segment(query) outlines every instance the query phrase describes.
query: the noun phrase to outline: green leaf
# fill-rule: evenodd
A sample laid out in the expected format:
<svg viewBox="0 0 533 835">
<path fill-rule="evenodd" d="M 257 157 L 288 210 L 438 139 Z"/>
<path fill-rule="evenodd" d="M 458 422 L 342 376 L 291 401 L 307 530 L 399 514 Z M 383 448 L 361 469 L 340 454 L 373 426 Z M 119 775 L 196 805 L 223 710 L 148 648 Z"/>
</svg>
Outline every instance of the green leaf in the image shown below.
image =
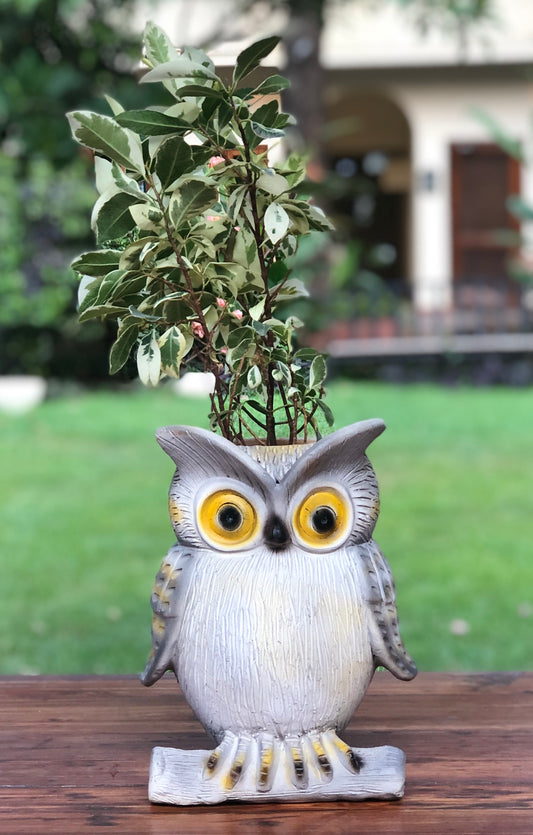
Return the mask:
<svg viewBox="0 0 533 835">
<path fill-rule="evenodd" d="M 77 299 L 78 310 L 80 310 L 86 299 L 90 298 L 94 298 L 99 284 L 98 280 L 88 275 L 82 275 L 78 286 Z"/>
<path fill-rule="evenodd" d="M 226 209 L 228 217 L 234 222 L 237 221 L 242 205 L 244 199 L 247 193 L 247 187 L 245 184 L 234 189 L 231 193 L 228 199 Z"/>
<path fill-rule="evenodd" d="M 316 402 L 318 407 L 320 408 L 326 420 L 327 424 L 331 427 L 334 423 L 334 416 L 332 411 L 328 405 L 322 400 L 318 399 Z"/>
<path fill-rule="evenodd" d="M 260 273 L 260 267 L 257 246 L 251 230 L 246 227 L 241 227 L 237 232 L 235 238 L 235 242 L 233 250 L 233 260 L 255 272 L 258 276 Z"/>
<path fill-rule="evenodd" d="M 135 226 L 134 220 L 129 210 L 131 206 L 138 201 L 138 197 L 123 193 L 117 193 L 102 205 L 95 221 L 95 229 L 97 236 L 97 240 L 101 242 L 115 240 L 122 237 L 132 230 Z"/>
<path fill-rule="evenodd" d="M 143 312 L 133 306 L 130 305 L 128 309 L 131 316 L 135 318 L 141 319 L 148 322 L 156 322 L 160 321 L 161 317 L 157 316 L 150 315 Z"/>
<path fill-rule="evenodd" d="M 294 315 L 290 315 L 286 320 L 286 324 L 287 328 L 295 329 L 302 328 L 304 325 L 303 321 L 298 317 Z M 297 281 L 299 280 L 294 280 Z"/>
<path fill-rule="evenodd" d="M 120 269 L 116 269 L 107 274 L 100 283 L 98 293 L 95 304 L 100 305 L 111 303 L 112 297 L 117 288 L 120 284 L 122 279 L 127 275 L 126 271 Z M 81 310 L 85 309 L 88 305 L 84 302 L 80 309 Z"/>
<path fill-rule="evenodd" d="M 291 222 L 289 216 L 282 206 L 276 203 L 271 203 L 268 207 L 264 216 L 265 232 L 274 245 L 283 238 L 287 232 Z"/>
<path fill-rule="evenodd" d="M 181 97 L 192 97 L 196 98 L 203 97 L 212 97 L 224 102 L 227 101 L 223 92 L 210 86 L 206 86 L 190 84 L 191 85 L 184 85 L 179 87 L 177 94 Z"/>
<path fill-rule="evenodd" d="M 135 226 L 144 231 L 160 232 L 164 226 L 162 220 L 163 216 L 161 211 L 153 206 L 142 203 L 136 203 L 128 207 Z"/>
<path fill-rule="evenodd" d="M 253 358 L 256 351 L 255 341 L 250 339 L 244 339 L 233 348 L 228 349 L 226 356 L 227 364 L 233 369 L 240 361 L 244 357 Z"/>
<path fill-rule="evenodd" d="M 150 199 L 145 192 L 141 190 L 140 186 L 137 180 L 125 174 L 121 168 L 114 161 L 111 165 L 111 172 L 113 180 L 114 188 L 112 187 L 110 192 L 118 190 L 122 192 L 127 193 L 135 197 L 139 201 L 149 201 Z"/>
<path fill-rule="evenodd" d="M 308 205 L 308 215 L 310 219 L 310 227 L 319 231 L 334 231 L 335 227 L 327 217 L 324 212 L 320 207 L 312 205 Z"/>
<path fill-rule="evenodd" d="M 180 120 L 186 123 L 190 126 L 195 122 L 201 112 L 201 108 L 195 102 L 187 101 L 178 101 L 169 107 L 164 111 L 166 115 Z"/>
<path fill-rule="evenodd" d="M 161 353 L 161 367 L 166 375 L 178 378 L 180 374 L 180 370 L 182 359 L 191 348 L 193 344 L 193 340 L 191 336 L 186 337 L 178 327 L 174 325 L 169 328 L 159 339 L 159 345 Z"/>
<path fill-rule="evenodd" d="M 185 219 L 193 217 L 205 211 L 213 205 L 218 199 L 217 189 L 202 182 L 197 180 L 189 180 L 182 184 L 173 194 L 171 198 L 169 208 L 171 220 L 175 227 L 179 227 Z"/>
<path fill-rule="evenodd" d="M 518 195 L 510 195 L 506 201 L 506 205 L 510 213 L 515 217 L 523 221 L 531 222 L 533 219 L 533 206 L 523 200 L 523 198 Z"/>
<path fill-rule="evenodd" d="M 221 262 L 213 261 L 206 267 L 206 276 L 211 278 L 220 279 L 224 286 L 224 290 L 227 288 L 234 297 L 235 297 L 244 285 L 246 278 L 246 270 L 242 265 L 232 262 Z"/>
<path fill-rule="evenodd" d="M 307 347 L 305 348 L 301 348 L 296 351 L 293 356 L 294 360 L 305 363 L 308 362 L 312 362 L 317 355 L 317 350 L 313 348 Z"/>
<path fill-rule="evenodd" d="M 81 144 L 105 156 L 109 157 L 119 165 L 144 175 L 144 164 L 140 147 L 124 128 L 117 124 L 115 120 L 110 117 L 87 111 L 75 111 L 67 114 L 67 118 L 70 124 L 73 136 Z"/>
<path fill-rule="evenodd" d="M 102 305 L 96 305 L 89 307 L 79 314 L 78 319 L 80 323 L 84 322 L 91 319 L 98 318 L 104 319 L 105 318 L 116 319 L 127 313 L 127 308 L 108 304 L 104 304 Z"/>
<path fill-rule="evenodd" d="M 94 156 L 94 162 L 95 182 L 98 193 L 102 195 L 115 185 L 115 181 L 113 175 L 113 166 L 117 167 L 116 164 L 105 158 L 100 156 Z"/>
<path fill-rule="evenodd" d="M 116 284 L 114 291 L 110 294 L 109 299 L 115 303 L 120 302 L 126 303 L 126 299 L 130 299 L 140 293 L 145 288 L 146 282 L 146 276 L 142 274 L 140 276 L 130 272 L 126 272 L 121 281 Z"/>
<path fill-rule="evenodd" d="M 285 177 L 271 170 L 267 170 L 260 175 L 256 182 L 256 186 L 263 191 L 277 197 L 290 189 L 289 184 Z"/>
<path fill-rule="evenodd" d="M 290 278 L 285 281 L 276 295 L 276 301 L 283 301 L 288 299 L 292 300 L 309 297 L 309 293 L 303 282 L 299 279 L 295 278 Z M 276 290 L 276 287 L 272 287 L 272 291 Z"/>
<path fill-rule="evenodd" d="M 481 123 L 488 131 L 494 141 L 505 151 L 512 157 L 521 162 L 524 162 L 524 154 L 521 141 L 515 137 L 507 133 L 498 120 L 493 117 L 489 112 L 485 111 L 482 107 L 476 106 L 471 108 L 471 115 Z"/>
<path fill-rule="evenodd" d="M 318 354 L 314 358 L 311 364 L 309 375 L 309 389 L 319 389 L 323 384 L 327 374 L 326 362 L 322 354 Z"/>
<path fill-rule="evenodd" d="M 118 336 L 111 348 L 109 356 L 109 374 L 116 374 L 125 364 L 130 356 L 131 350 L 137 340 L 139 325 L 135 323 L 127 326 L 119 328 Z"/>
<path fill-rule="evenodd" d="M 162 185 L 165 189 L 183 174 L 188 173 L 193 169 L 195 165 L 190 145 L 189 145 L 179 136 L 174 136 L 165 140 L 160 146 L 155 158 L 155 170 L 160 180 Z"/>
<path fill-rule="evenodd" d="M 78 315 L 80 316 L 85 310 L 98 304 L 98 297 L 101 286 L 105 282 L 105 277 L 100 277 L 95 279 L 90 280 L 90 283 L 80 282 L 78 301 Z"/>
<path fill-rule="evenodd" d="M 189 123 L 181 119 L 173 117 L 161 112 L 155 110 L 147 109 L 145 110 L 137 110 L 125 111 L 117 115 L 115 119 L 121 126 L 130 129 L 143 136 L 159 136 L 163 135 L 189 131 L 191 127 Z"/>
<path fill-rule="evenodd" d="M 278 75 L 272 75 L 259 84 L 251 93 L 248 97 L 264 95 L 270 95 L 275 94 L 289 87 L 291 83 L 285 77 Z"/>
<path fill-rule="evenodd" d="M 265 322 L 257 321 L 253 320 L 252 324 L 254 329 L 259 336 L 264 337 L 268 334 L 271 329 L 271 325 Z"/>
<path fill-rule="evenodd" d="M 121 251 L 112 249 L 105 249 L 101 250 L 86 252 L 77 257 L 72 263 L 72 269 L 89 276 L 101 276 L 105 275 L 112 270 L 118 267 Z"/>
<path fill-rule="evenodd" d="M 251 125 L 256 136 L 262 139 L 268 139 L 281 138 L 285 136 L 284 130 L 278 128 L 272 127 L 268 127 L 256 122 L 252 120 Z"/>
<path fill-rule="evenodd" d="M 275 127 L 279 111 L 277 101 L 273 100 L 257 108 L 253 113 L 253 120 L 267 127 Z"/>
<path fill-rule="evenodd" d="M 263 296 L 256 304 L 249 308 L 249 314 L 252 321 L 256 321 L 260 319 L 264 312 L 265 304 L 266 300 Z"/>
<path fill-rule="evenodd" d="M 280 37 L 269 37 L 254 43 L 239 54 L 237 58 L 233 76 L 234 85 L 244 78 L 251 72 L 258 67 L 262 59 L 269 55 L 274 49 L 280 41 Z"/>
<path fill-rule="evenodd" d="M 262 377 L 261 372 L 258 366 L 254 364 L 249 368 L 247 375 L 247 386 L 252 390 L 256 389 L 260 387 L 262 383 Z"/>
<path fill-rule="evenodd" d="M 151 64 L 155 66 L 169 62 L 176 56 L 176 50 L 169 38 L 163 30 L 151 21 L 147 21 L 143 35 L 143 40 L 147 57 Z"/>
<path fill-rule="evenodd" d="M 161 355 L 155 331 L 151 330 L 144 335 L 139 345 L 137 353 L 137 366 L 139 377 L 142 383 L 147 386 L 156 386 L 159 380 L 161 369 Z"/>
<path fill-rule="evenodd" d="M 144 235 L 142 239 L 136 240 L 129 244 L 120 255 L 119 268 L 126 270 L 138 270 L 140 267 L 139 255 L 149 240 L 158 240 L 158 237 L 154 235 L 149 237 Z"/>
<path fill-rule="evenodd" d="M 277 361 L 275 370 L 273 373 L 274 379 L 284 383 L 287 389 L 292 385 L 292 375 L 289 367 L 285 363 L 281 361 Z M 277 370 L 278 374 L 275 374 Z"/>
<path fill-rule="evenodd" d="M 228 339 L 228 347 L 233 348 L 237 346 L 241 341 L 246 340 L 250 340 L 255 341 L 255 337 L 254 328 L 247 326 L 243 326 L 237 328 L 230 332 Z"/>
<path fill-rule="evenodd" d="M 160 64 L 153 69 L 147 72 L 141 79 L 141 83 L 150 83 L 164 81 L 171 79 L 182 78 L 201 78 L 218 81 L 218 77 L 214 71 L 198 62 L 190 59 L 185 56 L 178 56 L 173 59 L 164 63 Z"/>
<path fill-rule="evenodd" d="M 114 117 L 115 115 L 124 111 L 124 107 L 116 100 L 108 94 L 105 94 L 104 97 Z"/>
<path fill-rule="evenodd" d="M 181 54 L 183 57 L 212 71 L 216 70 L 213 62 L 204 51 L 196 47 L 185 46 Z"/>
</svg>

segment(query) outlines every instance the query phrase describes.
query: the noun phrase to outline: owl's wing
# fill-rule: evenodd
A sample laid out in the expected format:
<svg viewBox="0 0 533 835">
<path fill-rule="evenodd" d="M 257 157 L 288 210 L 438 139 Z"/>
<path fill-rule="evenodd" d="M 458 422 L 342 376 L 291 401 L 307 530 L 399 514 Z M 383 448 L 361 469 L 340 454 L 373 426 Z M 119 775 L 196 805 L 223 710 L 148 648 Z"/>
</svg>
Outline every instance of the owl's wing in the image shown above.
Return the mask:
<svg viewBox="0 0 533 835">
<path fill-rule="evenodd" d="M 175 647 L 178 633 L 182 586 L 184 582 L 180 582 L 180 576 L 186 563 L 190 557 L 189 552 L 179 545 L 175 545 L 169 551 L 163 560 L 156 576 L 151 598 L 151 603 L 153 611 L 152 626 L 152 648 L 144 671 L 141 676 L 141 680 L 144 685 L 149 686 L 158 680 L 167 670 L 174 669 Z"/>
<path fill-rule="evenodd" d="M 395 587 L 390 567 L 376 542 L 372 540 L 357 546 L 357 550 L 362 562 L 362 568 L 366 583 L 366 597 L 370 615 L 371 645 L 376 664 L 384 666 L 399 679 L 406 680 L 413 679 L 417 672 L 416 665 L 406 650 L 400 635 L 395 597 Z"/>
</svg>

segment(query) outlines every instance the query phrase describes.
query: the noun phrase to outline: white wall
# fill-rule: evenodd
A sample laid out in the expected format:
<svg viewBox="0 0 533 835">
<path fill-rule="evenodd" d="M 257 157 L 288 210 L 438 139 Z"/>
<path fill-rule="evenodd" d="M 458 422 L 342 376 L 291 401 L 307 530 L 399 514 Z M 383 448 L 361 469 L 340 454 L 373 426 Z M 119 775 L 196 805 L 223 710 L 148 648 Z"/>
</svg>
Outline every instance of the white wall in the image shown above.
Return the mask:
<svg viewBox="0 0 533 835">
<path fill-rule="evenodd" d="M 468 38 L 466 56 L 462 51 L 450 18 L 448 26 L 434 27 L 425 35 L 421 35 L 410 12 L 398 4 L 382 0 L 379 4 L 362 4 L 358 2 L 331 4 L 323 44 L 323 61 L 329 67 L 366 66 L 405 64 L 415 65 L 456 63 L 459 58 L 478 63 L 508 61 L 526 61 L 533 59 L 533 0 L 493 0 L 494 20 L 474 27 Z"/>
<path fill-rule="evenodd" d="M 421 35 L 410 12 L 391 0 L 382 0 L 378 3 L 362 3 L 357 0 L 329 4 L 322 44 L 322 59 L 325 67 L 344 67 L 404 64 L 454 63 L 463 58 L 451 21 L 439 28 L 434 26 L 427 35 Z M 240 0 L 147 0 L 133 19 L 127 22 L 131 27 L 141 32 L 146 19 L 152 19 L 165 29 L 177 45 L 198 45 L 206 42 L 229 43 L 218 51 L 232 60 L 243 45 L 235 42 L 240 39 L 259 38 L 272 33 L 282 34 L 287 20 L 282 10 L 272 11 L 267 4 L 257 3 L 245 18 L 238 14 Z M 468 39 L 466 57 L 471 62 L 527 61 L 533 57 L 533 0 L 493 0 L 494 21 L 477 26 Z"/>
<path fill-rule="evenodd" d="M 412 219 L 411 271 L 416 303 L 424 310 L 451 302 L 452 251 L 450 159 L 450 145 L 454 142 L 490 142 L 486 127 L 473 117 L 473 107 L 480 107 L 495 117 L 505 130 L 520 140 L 526 150 L 531 148 L 533 137 L 533 84 L 472 84 L 466 83 L 459 84 L 407 84 L 390 89 L 390 93 L 403 109 L 411 126 L 413 183 L 412 188 Z M 533 164 L 521 170 L 521 190 L 524 197 L 533 203 Z M 434 177 L 433 190 L 425 190 L 421 181 L 428 172 Z"/>
</svg>

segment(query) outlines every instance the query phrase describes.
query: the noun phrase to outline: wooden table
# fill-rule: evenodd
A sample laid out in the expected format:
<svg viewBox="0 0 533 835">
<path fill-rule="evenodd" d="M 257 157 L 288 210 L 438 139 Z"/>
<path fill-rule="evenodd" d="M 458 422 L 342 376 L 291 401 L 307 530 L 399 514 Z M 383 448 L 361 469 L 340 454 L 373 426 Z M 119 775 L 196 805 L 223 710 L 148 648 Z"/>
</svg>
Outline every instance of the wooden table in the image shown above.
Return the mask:
<svg viewBox="0 0 533 835">
<path fill-rule="evenodd" d="M 0 832 L 7 835 L 53 833 L 117 832 L 138 835 L 149 833 L 232 833 L 274 833 L 338 835 L 399 833 L 517 835 L 533 833 L 533 673 L 465 675 L 421 674 L 411 683 L 400 683 L 383 671 L 377 674 L 366 698 L 343 736 L 350 744 L 360 746 L 393 744 L 407 752 L 406 794 L 402 801 L 336 802 L 310 804 L 271 804 L 184 808 L 152 806 L 145 797 L 152 746 L 207 747 L 211 744 L 187 706 L 173 678 L 166 678 L 147 691 L 134 677 L 17 677 L 0 679 Z"/>
</svg>

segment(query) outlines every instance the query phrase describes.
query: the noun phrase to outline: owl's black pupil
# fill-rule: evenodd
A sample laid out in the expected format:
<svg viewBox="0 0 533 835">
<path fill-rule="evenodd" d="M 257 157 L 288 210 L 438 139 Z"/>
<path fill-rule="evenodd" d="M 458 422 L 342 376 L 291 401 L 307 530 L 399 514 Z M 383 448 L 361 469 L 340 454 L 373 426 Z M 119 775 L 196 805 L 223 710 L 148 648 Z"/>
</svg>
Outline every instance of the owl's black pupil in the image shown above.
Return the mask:
<svg viewBox="0 0 533 835">
<path fill-rule="evenodd" d="M 320 534 L 324 534 L 329 533 L 334 530 L 336 523 L 336 514 L 331 508 L 324 506 L 316 509 L 312 515 L 312 525 L 315 531 Z"/>
<path fill-rule="evenodd" d="M 222 506 L 218 512 L 218 520 L 220 525 L 225 531 L 232 532 L 237 530 L 242 523 L 242 516 L 240 511 L 235 505 L 227 504 Z"/>
</svg>

